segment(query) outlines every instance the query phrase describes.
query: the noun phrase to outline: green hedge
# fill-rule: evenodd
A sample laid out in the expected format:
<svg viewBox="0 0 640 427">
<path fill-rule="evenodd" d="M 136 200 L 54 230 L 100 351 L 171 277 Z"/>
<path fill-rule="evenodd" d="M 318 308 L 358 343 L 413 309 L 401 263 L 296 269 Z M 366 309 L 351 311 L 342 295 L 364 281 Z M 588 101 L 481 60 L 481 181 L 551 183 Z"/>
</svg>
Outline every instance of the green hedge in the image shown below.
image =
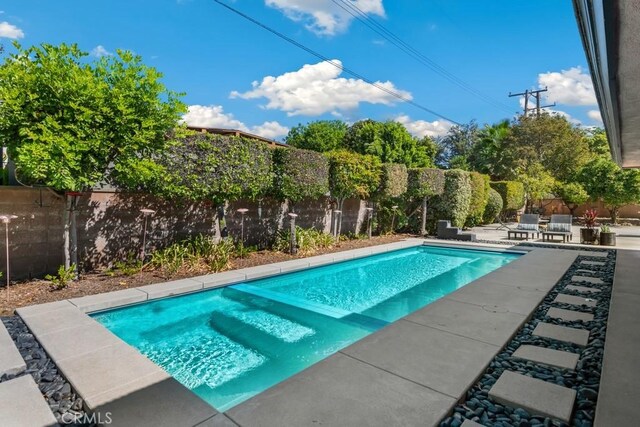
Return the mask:
<svg viewBox="0 0 640 427">
<path fill-rule="evenodd" d="M 516 181 L 499 181 L 490 183 L 491 187 L 497 191 L 501 195 L 503 202 L 503 210 L 517 210 L 523 207 L 525 202 L 525 193 L 523 183 Z"/>
<path fill-rule="evenodd" d="M 481 174 L 477 172 L 470 172 L 470 180 L 472 192 L 470 201 L 469 212 L 465 224 L 466 227 L 473 227 L 482 223 L 484 211 L 489 199 L 490 183 L 490 179 L 488 175 Z"/>
<path fill-rule="evenodd" d="M 483 224 L 489 224 L 493 223 L 503 209 L 503 201 L 501 195 L 494 189 L 490 187 L 488 197 L 488 202 L 485 208 L 483 216 Z"/>
<path fill-rule="evenodd" d="M 469 173 L 462 170 L 455 169 L 445 171 L 444 176 L 444 192 L 439 197 L 435 198 L 433 205 L 433 220 L 450 220 L 452 225 L 458 227 L 463 227 L 469 212 L 472 194 L 471 179 Z"/>
<path fill-rule="evenodd" d="M 376 195 L 379 198 L 392 198 L 399 197 L 406 193 L 408 177 L 407 167 L 403 164 L 387 163 L 382 165 L 382 171 L 380 181 L 380 186 Z"/>
<path fill-rule="evenodd" d="M 274 195 L 281 199 L 287 199 L 294 203 L 298 202 L 304 199 L 312 199 L 321 197 L 329 192 L 329 163 L 326 156 L 314 151 L 292 148 L 278 148 L 273 152 L 274 172 Z"/>
<path fill-rule="evenodd" d="M 327 154 L 329 161 L 329 185 L 332 196 L 339 200 L 343 200 L 351 197 L 363 199 L 369 198 L 379 187 L 381 174 L 382 164 L 378 158 L 370 155 L 362 155 L 346 150 L 335 150 Z"/>
<path fill-rule="evenodd" d="M 412 197 L 421 199 L 424 197 L 436 196 L 442 194 L 444 190 L 445 176 L 443 170 L 431 168 L 413 168 L 408 170 L 408 181 L 407 194 Z"/>
</svg>

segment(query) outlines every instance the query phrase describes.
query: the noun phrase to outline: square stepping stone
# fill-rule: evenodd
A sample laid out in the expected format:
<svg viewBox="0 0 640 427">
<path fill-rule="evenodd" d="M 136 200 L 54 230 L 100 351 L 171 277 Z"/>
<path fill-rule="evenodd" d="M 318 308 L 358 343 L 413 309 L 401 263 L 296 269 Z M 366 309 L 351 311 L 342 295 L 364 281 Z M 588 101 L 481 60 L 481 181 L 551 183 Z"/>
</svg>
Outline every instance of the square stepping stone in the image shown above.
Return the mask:
<svg viewBox="0 0 640 427">
<path fill-rule="evenodd" d="M 461 427 L 483 427 L 482 424 L 480 424 L 472 420 L 467 419 L 462 423 Z"/>
<path fill-rule="evenodd" d="M 582 259 L 581 264 L 589 266 L 605 266 L 605 262 L 595 261 L 583 260 Z"/>
<path fill-rule="evenodd" d="M 571 280 L 575 282 L 586 282 L 596 284 L 603 284 L 605 283 L 601 280 L 603 279 L 598 278 L 583 276 L 574 275 Z"/>
<path fill-rule="evenodd" d="M 43 396 L 31 375 L 25 375 L 14 379 L 0 383 L 0 425 L 5 426 L 51 426 L 58 425 L 56 419 L 50 409 Z"/>
<path fill-rule="evenodd" d="M 570 421 L 576 396 L 575 390 L 509 371 L 505 371 L 489 391 L 489 397 L 499 403 L 522 408 L 533 414 L 545 416 L 560 420 L 566 423 Z"/>
<path fill-rule="evenodd" d="M 551 324 L 550 323 L 540 322 L 536 327 L 532 333 L 533 335 L 557 340 L 572 343 L 582 347 L 586 346 L 588 342 L 590 331 L 586 330 Z"/>
<path fill-rule="evenodd" d="M 595 307 L 597 303 L 597 300 L 590 298 L 584 298 L 584 297 L 565 294 L 560 293 L 556 297 L 553 302 L 569 304 L 581 306 L 582 305 L 591 307 Z"/>
<path fill-rule="evenodd" d="M 577 364 L 579 358 L 579 354 L 542 347 L 530 345 L 521 345 L 513 354 L 514 358 L 524 359 L 543 364 L 564 369 L 574 370 Z"/>
<path fill-rule="evenodd" d="M 559 319 L 567 321 L 576 321 L 580 320 L 584 322 L 592 321 L 594 319 L 594 315 L 590 313 L 586 313 L 572 310 L 568 310 L 554 307 L 552 307 L 547 311 L 547 315 L 550 317 Z"/>
<path fill-rule="evenodd" d="M 598 257 L 605 258 L 609 255 L 608 254 L 607 252 L 599 251 L 579 251 L 579 255 L 581 256 L 592 257 Z"/>
<path fill-rule="evenodd" d="M 579 292 L 588 293 L 597 293 L 601 292 L 601 290 L 596 288 L 582 286 L 574 285 L 568 285 L 564 288 L 567 290 L 571 290 Z"/>
</svg>

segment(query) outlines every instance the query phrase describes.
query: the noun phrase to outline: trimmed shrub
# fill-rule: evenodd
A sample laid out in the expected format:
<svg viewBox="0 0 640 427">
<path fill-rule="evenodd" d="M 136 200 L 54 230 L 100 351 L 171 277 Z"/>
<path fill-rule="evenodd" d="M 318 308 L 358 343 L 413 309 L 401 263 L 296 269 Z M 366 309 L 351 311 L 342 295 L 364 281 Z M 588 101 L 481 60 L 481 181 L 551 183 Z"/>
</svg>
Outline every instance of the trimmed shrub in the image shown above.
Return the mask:
<svg viewBox="0 0 640 427">
<path fill-rule="evenodd" d="M 382 166 L 380 160 L 376 157 L 369 155 L 362 155 L 346 150 L 335 150 L 327 154 L 329 161 L 329 185 L 332 196 L 339 200 L 343 200 L 350 197 L 365 199 L 369 198 L 379 187 Z"/>
<path fill-rule="evenodd" d="M 322 232 L 312 228 L 306 229 L 296 226 L 296 240 L 300 256 L 301 255 L 307 255 L 315 253 L 317 250 L 334 246 L 336 242 L 335 236 Z M 271 249 L 289 254 L 290 246 L 291 234 L 289 229 L 279 231 L 275 242 Z"/>
<path fill-rule="evenodd" d="M 445 180 L 444 171 L 440 169 L 426 168 L 413 168 L 408 170 L 408 185 L 407 192 L 411 197 L 418 198 L 428 197 L 442 194 L 444 190 L 444 184 Z"/>
<path fill-rule="evenodd" d="M 471 186 L 471 179 L 469 173 L 462 170 L 454 169 L 445 171 L 445 175 L 444 190 L 443 194 L 436 198 L 433 204 L 433 220 L 450 220 L 452 225 L 458 227 L 463 227 L 469 212 L 472 191 Z"/>
<path fill-rule="evenodd" d="M 169 150 L 159 160 L 164 172 L 159 175 L 159 182 L 154 183 L 153 191 L 164 196 L 182 198 L 195 201 L 213 201 L 217 206 L 227 201 L 233 201 L 243 197 L 252 199 L 265 194 L 272 186 L 273 181 L 272 160 L 272 150 L 260 141 L 211 134 L 180 129 L 173 135 Z"/>
<path fill-rule="evenodd" d="M 407 167 L 403 164 L 386 163 L 382 165 L 382 171 L 380 181 L 380 186 L 376 195 L 379 198 L 392 198 L 399 197 L 406 193 L 407 189 L 408 176 Z"/>
<path fill-rule="evenodd" d="M 483 218 L 483 224 L 489 224 L 493 223 L 503 209 L 503 201 L 501 195 L 494 189 L 490 187 L 488 195 L 488 201 L 484 211 Z"/>
<path fill-rule="evenodd" d="M 497 191 L 501 195 L 503 202 L 503 210 L 507 211 L 510 210 L 517 210 L 523 208 L 525 201 L 525 193 L 523 183 L 516 181 L 499 181 L 490 183 L 491 187 Z"/>
<path fill-rule="evenodd" d="M 470 202 L 469 211 L 465 224 L 466 227 L 473 227 L 482 223 L 483 216 L 489 197 L 490 183 L 490 179 L 488 175 L 481 174 L 477 172 L 469 172 L 472 193 Z"/>
<path fill-rule="evenodd" d="M 274 194 L 281 199 L 287 199 L 293 203 L 299 202 L 304 199 L 318 198 L 329 192 L 329 164 L 326 156 L 314 151 L 292 148 L 278 148 L 273 152 L 274 172 Z"/>
</svg>

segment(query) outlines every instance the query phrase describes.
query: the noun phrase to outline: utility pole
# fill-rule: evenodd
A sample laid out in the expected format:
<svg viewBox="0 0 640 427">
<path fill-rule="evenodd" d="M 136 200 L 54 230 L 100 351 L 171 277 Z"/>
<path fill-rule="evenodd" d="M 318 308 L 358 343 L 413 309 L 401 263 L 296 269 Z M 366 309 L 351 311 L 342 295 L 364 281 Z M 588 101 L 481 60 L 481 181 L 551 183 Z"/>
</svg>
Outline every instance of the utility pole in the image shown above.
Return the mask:
<svg viewBox="0 0 640 427">
<path fill-rule="evenodd" d="M 529 111 L 536 111 L 536 116 L 539 117 L 542 109 L 555 106 L 556 105 L 555 101 L 553 104 L 545 105 L 541 105 L 541 93 L 549 91 L 547 87 L 543 89 L 535 90 L 526 90 L 521 93 L 512 94 L 511 91 L 508 96 L 510 97 L 519 96 L 524 96 L 523 116 L 527 116 Z M 528 108 L 530 97 L 535 97 L 535 107 Z"/>
</svg>

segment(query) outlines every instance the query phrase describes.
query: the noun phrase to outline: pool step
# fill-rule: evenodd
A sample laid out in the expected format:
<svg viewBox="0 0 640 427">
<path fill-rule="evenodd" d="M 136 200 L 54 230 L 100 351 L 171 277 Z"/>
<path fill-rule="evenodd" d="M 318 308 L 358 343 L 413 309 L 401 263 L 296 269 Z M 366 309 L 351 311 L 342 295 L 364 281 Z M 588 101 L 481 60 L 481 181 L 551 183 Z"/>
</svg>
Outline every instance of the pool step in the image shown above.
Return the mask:
<svg viewBox="0 0 640 427">
<path fill-rule="evenodd" d="M 566 423 L 570 421 L 576 396 L 575 390 L 533 378 L 514 372 L 505 370 L 489 391 L 489 397 L 499 403 L 515 407 L 520 407 L 535 415 L 541 415 L 560 420 Z"/>
</svg>

